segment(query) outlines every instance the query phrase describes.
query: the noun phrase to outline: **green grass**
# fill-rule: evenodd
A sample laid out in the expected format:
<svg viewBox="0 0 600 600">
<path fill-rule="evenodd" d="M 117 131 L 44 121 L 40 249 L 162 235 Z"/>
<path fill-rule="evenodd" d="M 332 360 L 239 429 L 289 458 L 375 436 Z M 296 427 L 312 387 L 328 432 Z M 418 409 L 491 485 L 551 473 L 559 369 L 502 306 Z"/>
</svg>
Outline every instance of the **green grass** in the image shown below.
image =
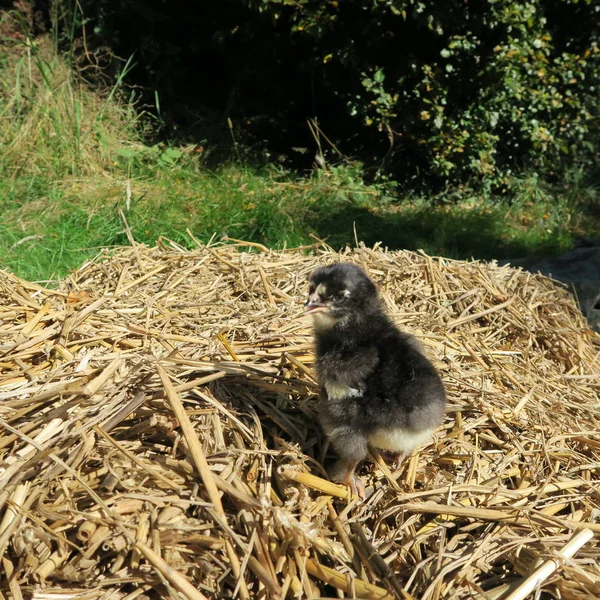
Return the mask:
<svg viewBox="0 0 600 600">
<path fill-rule="evenodd" d="M 99 247 L 127 245 L 128 241 L 119 209 L 123 212 L 136 241 L 152 245 L 161 235 L 186 246 L 194 246 L 187 229 L 198 239 L 207 241 L 215 234 L 217 239 L 225 236 L 259 242 L 271 247 L 294 246 L 311 242 L 311 232 L 336 247 L 354 244 L 355 236 L 370 245 L 379 241 L 391 248 L 422 249 L 429 253 L 459 258 L 509 258 L 556 253 L 571 248 L 575 235 L 593 232 L 584 222 L 584 208 L 569 197 L 544 196 L 536 201 L 526 196 L 495 203 L 488 199 L 467 198 L 453 205 L 429 199 L 417 198 L 398 201 L 381 189 L 340 181 L 336 173 L 323 173 L 308 180 L 300 180 L 289 175 L 231 165 L 214 172 L 188 166 L 179 168 L 147 168 L 142 175 L 126 180 L 75 179 L 70 181 L 46 182 L 41 176 L 7 180 L 0 185 L 0 253 L 2 266 L 28 279 L 50 279 L 64 275 L 98 252 Z M 126 206 L 128 182 L 131 193 L 130 207 Z"/>
<path fill-rule="evenodd" d="M 553 189 L 547 189 L 533 177 L 522 179 L 511 197 L 480 197 L 467 191 L 434 197 L 397 196 L 391 184 L 363 185 L 359 166 L 340 166 L 303 178 L 275 167 L 256 168 L 234 163 L 209 171 L 200 147 L 144 146 L 139 135 L 141 123 L 135 112 L 114 93 L 98 95 L 79 83 L 48 42 L 32 42 L 29 46 L 16 44 L 0 46 L 0 135 L 5 143 L 0 149 L 0 266 L 30 280 L 51 280 L 65 275 L 106 246 L 128 245 L 122 212 L 136 240 L 152 245 L 161 235 L 188 247 L 194 245 L 186 230 L 202 241 L 227 236 L 265 244 L 271 247 L 294 246 L 313 241 L 311 233 L 337 247 L 354 244 L 355 236 L 369 245 L 379 241 L 391 248 L 424 249 L 427 253 L 462 258 L 506 258 L 557 253 L 570 248 L 576 235 L 600 236 L 600 214 L 596 189 L 585 185 L 581 176 Z"/>
<path fill-rule="evenodd" d="M 348 242 L 352 228 L 355 222 L 359 239 L 370 245 L 379 241 L 391 248 L 422 249 L 431 254 L 463 259 L 499 259 L 558 254 L 572 247 L 578 236 L 597 236 L 600 231 L 600 220 L 586 213 L 589 207 L 596 204 L 594 189 L 590 187 L 563 189 L 559 195 L 556 190 L 548 191 L 534 178 L 520 181 L 512 197 L 484 197 L 466 193 L 449 205 L 442 197 L 412 197 L 374 210 L 368 207 L 353 206 L 334 211 L 320 224 L 320 232 L 329 234 L 329 240 L 334 246 Z"/>
</svg>

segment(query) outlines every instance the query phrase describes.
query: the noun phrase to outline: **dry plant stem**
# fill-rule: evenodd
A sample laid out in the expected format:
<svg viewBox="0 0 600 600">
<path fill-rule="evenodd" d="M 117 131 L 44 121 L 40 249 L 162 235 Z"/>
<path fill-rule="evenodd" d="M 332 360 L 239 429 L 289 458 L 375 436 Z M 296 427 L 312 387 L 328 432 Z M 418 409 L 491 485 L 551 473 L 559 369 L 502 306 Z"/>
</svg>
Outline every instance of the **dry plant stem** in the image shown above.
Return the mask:
<svg viewBox="0 0 600 600">
<path fill-rule="evenodd" d="M 267 277 L 263 269 L 259 266 L 258 270 L 262 283 L 264 287 L 268 303 L 273 307 L 277 307 L 275 302 L 268 282 Z"/>
<path fill-rule="evenodd" d="M 273 579 L 265 567 L 260 563 L 256 557 L 250 555 L 248 562 L 250 569 L 256 574 L 259 579 L 271 593 L 273 599 L 279 600 L 283 597 L 281 588 L 275 579 Z"/>
<path fill-rule="evenodd" d="M 80 526 L 77 531 L 77 538 L 81 541 L 87 543 L 91 538 L 95 532 L 97 528 L 96 524 L 90 521 L 84 521 Z"/>
<path fill-rule="evenodd" d="M 352 495 L 348 487 L 332 483 L 326 480 L 308 473 L 303 472 L 287 467 L 281 467 L 277 472 L 284 478 L 309 487 L 316 490 L 338 498 L 347 499 Z"/>
<path fill-rule="evenodd" d="M 146 539 L 149 531 L 149 514 L 145 512 L 140 515 L 136 532 L 136 544 L 145 544 Z M 140 552 L 137 547 L 132 550 L 130 561 L 131 567 L 134 570 L 138 568 L 140 563 Z"/>
<path fill-rule="evenodd" d="M 5 574 L 9 584 L 9 588 L 12 595 L 13 600 L 23 600 L 23 595 L 21 589 L 15 576 L 14 570 L 14 566 L 11 561 L 6 558 L 2 558 L 2 563 L 4 570 Z"/>
<path fill-rule="evenodd" d="M 533 592 L 551 575 L 559 568 L 561 560 L 572 558 L 582 546 L 594 538 L 594 532 L 589 529 L 583 529 L 575 534 L 569 541 L 557 554 L 557 559 L 549 559 L 540 566 L 515 589 L 501 600 L 525 600 L 529 594 Z"/>
<path fill-rule="evenodd" d="M 25 483 L 18 485 L 12 494 L 9 500 L 9 505 L 0 524 L 0 538 L 4 533 L 12 524 L 18 516 L 18 508 L 22 506 L 27 495 L 30 485 L 29 481 Z"/>
<path fill-rule="evenodd" d="M 238 244 L 243 246 L 254 247 L 261 250 L 262 252 L 266 252 L 267 253 L 271 251 L 264 245 L 258 243 L 241 240 L 235 238 L 227 237 L 227 240 Z"/>
<path fill-rule="evenodd" d="M 140 541 L 136 541 L 135 546 L 139 551 L 148 561 L 156 569 L 181 593 L 189 600 L 207 600 L 206 596 L 189 583 L 190 582 L 177 571 L 168 565 L 166 561 L 159 557 L 155 552 Z"/>
<path fill-rule="evenodd" d="M 306 572 L 330 585 L 347 593 L 350 593 L 352 584 L 359 598 L 364 598 L 370 600 L 393 600 L 393 596 L 388 591 L 384 589 L 364 581 L 355 579 L 349 584 L 348 579 L 341 573 L 335 570 L 325 566 L 310 559 L 306 559 Z"/>
<path fill-rule="evenodd" d="M 542 513 L 529 511 L 521 516 L 518 515 L 519 511 L 511 510 L 504 511 L 492 509 L 473 508 L 466 506 L 448 506 L 431 503 L 424 503 L 420 504 L 412 503 L 407 503 L 402 505 L 403 509 L 410 512 L 416 512 L 429 513 L 443 515 L 448 515 L 494 521 L 522 524 L 529 522 L 537 522 L 552 527 L 557 527 L 571 530 L 588 528 L 596 532 L 600 532 L 600 524 L 596 523 L 583 522 L 579 522 L 572 519 L 562 519 L 554 517 L 546 516 Z"/>
<path fill-rule="evenodd" d="M 0 524 L 0 558 L 2 558 L 11 536 L 19 525 L 21 518 L 20 511 L 25 503 L 30 487 L 30 482 L 26 482 L 25 484 L 21 484 L 16 487 L 9 499 L 7 508 Z"/>
<path fill-rule="evenodd" d="M 157 369 L 166 393 L 176 417 L 182 430 L 190 453 L 195 466 L 201 478 L 210 500 L 218 512 L 224 514 L 219 493 L 199 440 L 195 432 L 187 414 L 164 368 L 159 364 L 157 364 Z"/>
<path fill-rule="evenodd" d="M 190 453 L 207 492 L 208 496 L 216 511 L 226 519 L 221 500 L 216 484 L 207 462 L 199 440 L 196 435 L 188 416 L 164 368 L 157 362 L 157 369 L 168 398 L 185 437 Z M 226 550 L 235 577 L 239 579 L 241 575 L 240 562 L 229 540 L 226 540 Z M 240 596 L 245 600 L 250 596 L 245 582 L 242 578 L 240 588 Z"/>
<path fill-rule="evenodd" d="M 113 360 L 106 369 L 103 370 L 101 374 L 83 387 L 81 393 L 88 396 L 91 396 L 98 392 L 107 382 L 123 363 L 123 359 L 118 357 Z"/>
</svg>

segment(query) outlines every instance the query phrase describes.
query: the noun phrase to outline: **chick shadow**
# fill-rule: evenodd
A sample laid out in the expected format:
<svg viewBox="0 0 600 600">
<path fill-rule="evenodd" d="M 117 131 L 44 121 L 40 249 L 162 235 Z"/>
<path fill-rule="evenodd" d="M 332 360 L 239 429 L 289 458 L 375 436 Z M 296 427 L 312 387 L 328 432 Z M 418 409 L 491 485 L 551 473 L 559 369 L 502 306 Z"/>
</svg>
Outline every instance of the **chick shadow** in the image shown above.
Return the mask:
<svg viewBox="0 0 600 600">
<path fill-rule="evenodd" d="M 318 403 L 319 391 L 318 387 L 302 379 L 278 377 L 279 382 L 259 381 L 255 378 L 247 379 L 231 376 L 218 381 L 211 385 L 211 391 L 215 399 L 224 406 L 235 411 L 248 430 L 260 428 L 260 436 L 269 450 L 282 452 L 282 456 L 275 461 L 279 465 L 286 455 L 299 457 L 299 451 L 309 463 L 312 470 L 322 476 L 327 477 L 327 472 L 323 465 L 328 447 L 327 441 L 318 423 Z"/>
<path fill-rule="evenodd" d="M 365 207 L 345 207 L 316 220 L 312 224 L 317 235 L 335 249 L 355 245 L 357 239 L 369 246 L 379 242 L 388 249 L 422 250 L 431 255 L 442 255 L 450 258 L 487 260 L 520 257 L 535 254 L 554 253 L 558 250 L 550 243 L 539 243 L 535 248 L 509 239 L 504 235 L 506 228 L 499 213 L 483 208 L 466 209 L 462 212 L 446 211 L 441 207 L 382 213 L 375 213 Z"/>
</svg>

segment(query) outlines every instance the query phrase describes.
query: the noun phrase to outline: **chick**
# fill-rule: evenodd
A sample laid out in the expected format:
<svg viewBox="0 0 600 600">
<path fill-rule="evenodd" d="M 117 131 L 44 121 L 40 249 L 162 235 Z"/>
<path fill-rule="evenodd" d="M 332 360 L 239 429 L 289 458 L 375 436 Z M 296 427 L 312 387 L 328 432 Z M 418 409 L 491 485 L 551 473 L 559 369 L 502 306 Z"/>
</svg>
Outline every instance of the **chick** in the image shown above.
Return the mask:
<svg viewBox="0 0 600 600">
<path fill-rule="evenodd" d="M 348 485 L 354 493 L 364 498 L 364 486 L 355 473 L 355 468 L 367 455 L 369 445 L 395 456 L 397 465 L 418 446 L 430 441 L 432 433 L 443 420 L 446 403 L 446 396 L 442 382 L 434 366 L 422 353 L 416 340 L 408 334 L 398 330 L 385 313 L 374 283 L 359 266 L 348 263 L 339 263 L 316 269 L 310 277 L 309 298 L 305 305 L 306 312 L 312 316 L 316 346 L 316 370 L 322 390 L 319 412 L 320 424 L 340 458 L 329 475 L 334 481 Z"/>
</svg>

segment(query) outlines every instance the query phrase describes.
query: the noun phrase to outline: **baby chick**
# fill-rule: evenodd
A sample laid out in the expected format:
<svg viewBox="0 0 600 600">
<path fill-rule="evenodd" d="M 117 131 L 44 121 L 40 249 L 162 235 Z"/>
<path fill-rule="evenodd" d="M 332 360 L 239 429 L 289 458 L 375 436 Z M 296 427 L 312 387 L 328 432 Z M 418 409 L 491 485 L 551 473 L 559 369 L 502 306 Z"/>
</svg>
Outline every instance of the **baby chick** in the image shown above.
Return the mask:
<svg viewBox="0 0 600 600">
<path fill-rule="evenodd" d="M 434 366 L 422 353 L 416 340 L 408 334 L 398 330 L 385 313 L 374 283 L 359 266 L 349 263 L 339 263 L 314 270 L 310 278 L 309 297 L 304 308 L 313 318 L 316 347 L 316 370 L 322 390 L 319 414 L 321 426 L 340 458 L 330 474 L 332 480 L 348 485 L 354 493 L 364 498 L 364 486 L 355 473 L 355 468 L 367 455 L 369 445 L 395 455 L 397 465 L 418 446 L 430 441 L 432 433 L 443 419 L 446 402 L 444 387 Z"/>
</svg>

